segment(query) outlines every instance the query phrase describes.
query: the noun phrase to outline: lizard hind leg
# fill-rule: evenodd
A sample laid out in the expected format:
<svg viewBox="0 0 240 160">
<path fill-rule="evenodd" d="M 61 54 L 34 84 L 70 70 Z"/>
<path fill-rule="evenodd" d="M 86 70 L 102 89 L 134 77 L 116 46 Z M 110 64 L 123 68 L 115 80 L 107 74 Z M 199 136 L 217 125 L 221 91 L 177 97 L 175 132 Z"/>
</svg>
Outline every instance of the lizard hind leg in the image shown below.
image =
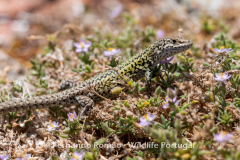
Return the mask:
<svg viewBox="0 0 240 160">
<path fill-rule="evenodd" d="M 80 116 L 82 117 L 80 118 L 87 116 L 88 111 L 92 110 L 93 108 L 94 103 L 92 99 L 86 96 L 79 95 L 81 96 L 76 96 L 75 98 L 81 107 L 83 107 L 83 109 Z"/>
<path fill-rule="evenodd" d="M 58 90 L 60 91 L 64 90 L 68 88 L 76 87 L 77 85 L 81 83 L 77 78 L 73 77 L 69 79 L 63 79 L 59 85 L 58 86 Z"/>
</svg>

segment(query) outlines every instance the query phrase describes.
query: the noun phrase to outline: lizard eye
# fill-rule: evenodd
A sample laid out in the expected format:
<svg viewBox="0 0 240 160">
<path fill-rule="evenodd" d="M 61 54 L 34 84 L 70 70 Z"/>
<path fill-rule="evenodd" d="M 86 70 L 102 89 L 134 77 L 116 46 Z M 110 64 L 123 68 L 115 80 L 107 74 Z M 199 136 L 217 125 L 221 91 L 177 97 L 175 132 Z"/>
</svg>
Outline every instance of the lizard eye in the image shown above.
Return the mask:
<svg viewBox="0 0 240 160">
<path fill-rule="evenodd" d="M 176 43 L 176 40 L 172 40 L 173 43 Z"/>
</svg>

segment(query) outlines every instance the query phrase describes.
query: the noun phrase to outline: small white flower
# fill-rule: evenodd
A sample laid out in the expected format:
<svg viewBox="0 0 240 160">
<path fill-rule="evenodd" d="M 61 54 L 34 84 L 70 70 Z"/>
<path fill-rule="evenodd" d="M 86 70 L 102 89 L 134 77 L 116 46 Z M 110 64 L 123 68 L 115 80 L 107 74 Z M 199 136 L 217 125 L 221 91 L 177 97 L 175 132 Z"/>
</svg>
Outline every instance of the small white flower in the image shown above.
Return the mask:
<svg viewBox="0 0 240 160">
<path fill-rule="evenodd" d="M 228 80 L 231 76 L 229 76 L 227 72 L 223 72 L 225 73 L 222 72 L 221 73 L 217 73 L 215 74 L 216 76 L 215 80 L 218 81 L 224 81 Z"/>
<path fill-rule="evenodd" d="M 59 123 L 54 121 L 52 121 L 54 122 L 47 126 L 49 128 L 45 129 L 50 132 L 51 131 L 56 130 L 56 129 L 59 125 Z"/>
<path fill-rule="evenodd" d="M 68 113 L 68 117 L 70 121 L 74 121 L 74 119 L 77 119 L 77 115 L 75 111 L 73 112 L 75 113 Z"/>
<path fill-rule="evenodd" d="M 227 53 L 231 51 L 231 48 L 226 49 L 224 46 L 220 47 L 219 49 L 215 48 L 215 50 L 214 48 L 215 52 L 220 53 L 226 52 Z"/>
<path fill-rule="evenodd" d="M 165 32 L 161 30 L 157 30 L 156 36 L 159 40 L 160 39 L 164 38 L 165 34 Z"/>
<path fill-rule="evenodd" d="M 123 6 L 121 4 L 119 5 L 113 9 L 113 10 L 110 16 L 112 17 L 110 18 L 115 18 L 119 16 L 123 9 Z"/>
<path fill-rule="evenodd" d="M 170 57 L 165 60 L 160 61 L 160 65 L 161 64 L 169 63 L 172 59 L 173 61 L 174 56 Z"/>
<path fill-rule="evenodd" d="M 86 42 L 82 39 L 79 43 L 74 43 L 74 45 L 76 48 L 75 52 L 76 51 L 78 53 L 83 52 L 87 52 L 89 47 L 92 45 L 92 42 Z"/>
<path fill-rule="evenodd" d="M 227 134 L 227 133 L 223 131 L 218 134 L 215 134 L 214 137 L 215 141 L 221 143 L 221 142 L 225 142 L 229 141 L 232 137 L 232 134 L 230 133 Z"/>
<path fill-rule="evenodd" d="M 149 113 L 145 114 L 144 116 L 140 117 L 140 121 L 139 126 L 145 126 L 149 125 L 151 121 L 153 121 L 156 117 L 156 115 Z"/>
<path fill-rule="evenodd" d="M 0 160 L 7 160 L 9 156 L 10 155 L 1 156 L 0 154 Z"/>
<path fill-rule="evenodd" d="M 110 48 L 109 47 L 107 51 L 104 51 L 104 55 L 110 57 L 110 60 L 112 60 L 112 56 L 116 55 L 120 50 L 121 49 Z"/>
<path fill-rule="evenodd" d="M 169 89 L 169 93 L 171 91 L 172 92 L 174 97 L 172 98 L 169 97 L 167 93 L 167 95 L 165 100 L 166 102 L 162 107 L 162 108 L 166 109 L 165 108 L 169 107 L 169 102 L 171 102 L 175 104 L 176 106 L 178 103 L 176 91 L 172 90 L 174 89 Z"/>
<path fill-rule="evenodd" d="M 75 151 L 72 157 L 72 158 L 69 159 L 71 160 L 82 160 L 84 156 L 84 150 L 82 150 L 79 152 Z"/>
</svg>

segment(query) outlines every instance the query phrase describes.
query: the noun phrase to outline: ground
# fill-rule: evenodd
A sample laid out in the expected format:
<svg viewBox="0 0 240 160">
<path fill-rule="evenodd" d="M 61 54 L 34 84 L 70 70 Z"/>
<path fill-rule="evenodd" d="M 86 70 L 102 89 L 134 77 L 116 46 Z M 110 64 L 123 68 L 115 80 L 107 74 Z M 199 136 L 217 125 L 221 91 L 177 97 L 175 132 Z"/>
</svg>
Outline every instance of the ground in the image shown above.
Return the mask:
<svg viewBox="0 0 240 160">
<path fill-rule="evenodd" d="M 239 96 L 239 67 L 240 48 L 239 41 L 240 35 L 239 12 L 240 2 L 233 0 L 226 2 L 222 0 L 201 1 L 179 0 L 154 0 L 146 1 L 140 0 L 106 1 L 72 0 L 68 1 L 60 0 L 35 2 L 28 0 L 21 1 L 9 0 L 7 5 L 5 1 L 0 2 L 0 17 L 1 21 L 0 42 L 0 102 L 9 101 L 13 99 L 54 93 L 58 91 L 58 86 L 62 80 L 74 77 L 79 81 L 83 81 L 120 64 L 141 51 L 158 39 L 169 37 L 176 37 L 180 36 L 193 41 L 193 47 L 187 51 L 174 56 L 173 60 L 160 64 L 155 70 L 152 80 L 152 96 L 148 97 L 144 88 L 145 79 L 135 82 L 126 77 L 125 89 L 130 88 L 126 91 L 116 87 L 113 92 L 118 93 L 117 99 L 108 99 L 95 103 L 95 107 L 84 120 L 78 118 L 81 107 L 73 106 L 66 107 L 58 106 L 45 110 L 27 111 L 7 114 L 1 123 L 0 132 L 0 160 L 5 156 L 14 159 L 18 158 L 39 159 L 81 159 L 83 155 L 85 159 L 240 159 L 239 116 L 240 101 Z M 82 46 L 92 43 L 79 53 L 74 43 L 82 41 Z"/>
</svg>

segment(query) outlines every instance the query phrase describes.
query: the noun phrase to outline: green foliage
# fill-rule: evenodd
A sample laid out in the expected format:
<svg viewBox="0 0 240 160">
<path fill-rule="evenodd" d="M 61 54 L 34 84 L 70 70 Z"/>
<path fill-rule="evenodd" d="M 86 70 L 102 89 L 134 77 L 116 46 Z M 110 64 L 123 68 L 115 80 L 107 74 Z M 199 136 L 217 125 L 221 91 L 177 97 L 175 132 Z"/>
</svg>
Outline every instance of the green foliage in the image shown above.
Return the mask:
<svg viewBox="0 0 240 160">
<path fill-rule="evenodd" d="M 215 30 L 215 28 L 216 28 L 214 23 L 212 19 L 205 19 L 202 23 L 201 29 L 206 32 L 209 33 Z"/>
<path fill-rule="evenodd" d="M 187 56 L 183 54 L 180 54 L 176 56 L 179 58 L 180 62 L 180 64 L 178 66 L 180 72 L 186 73 L 195 72 L 197 69 L 193 67 L 194 63 L 193 62 L 193 58 L 189 57 L 187 57 Z"/>
<path fill-rule="evenodd" d="M 62 117 L 67 118 L 67 113 L 62 110 L 60 110 L 64 107 L 62 106 L 57 106 L 55 107 L 49 107 L 49 112 L 54 119 L 59 119 L 57 118 Z"/>
<path fill-rule="evenodd" d="M 231 123 L 233 123 L 233 120 L 230 113 L 225 110 L 223 111 L 219 110 L 220 114 L 220 118 L 217 118 L 217 121 L 218 119 L 221 123 L 222 124 L 228 126 L 226 127 L 230 127 Z"/>
</svg>

